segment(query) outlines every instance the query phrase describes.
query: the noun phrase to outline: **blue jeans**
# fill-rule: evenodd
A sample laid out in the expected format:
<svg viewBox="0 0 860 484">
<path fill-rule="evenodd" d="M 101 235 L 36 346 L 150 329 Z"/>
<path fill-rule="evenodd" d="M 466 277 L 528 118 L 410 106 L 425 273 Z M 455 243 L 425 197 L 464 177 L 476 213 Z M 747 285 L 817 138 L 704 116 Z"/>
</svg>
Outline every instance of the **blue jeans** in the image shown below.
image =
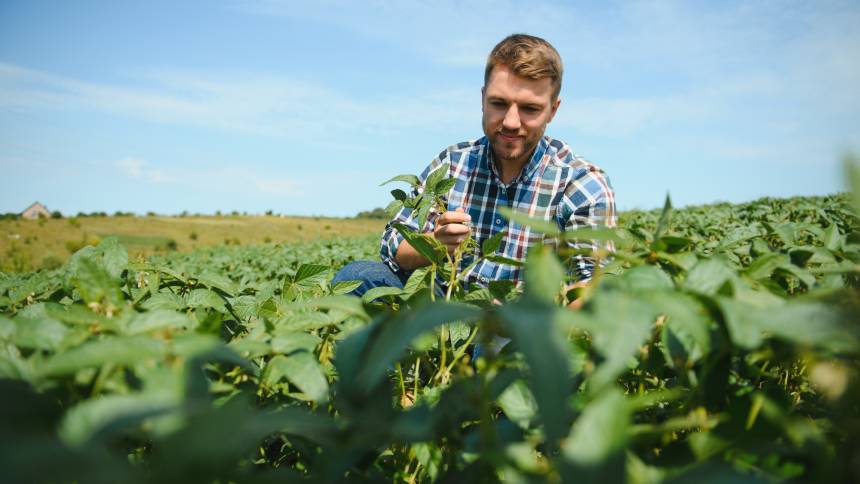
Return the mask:
<svg viewBox="0 0 860 484">
<path fill-rule="evenodd" d="M 410 275 L 402 272 L 395 272 L 388 266 L 381 261 L 354 261 L 340 269 L 335 275 L 331 284 L 344 281 L 362 281 L 362 284 L 350 293 L 357 296 L 361 296 L 369 290 L 376 287 L 394 287 L 402 289 Z"/>
</svg>

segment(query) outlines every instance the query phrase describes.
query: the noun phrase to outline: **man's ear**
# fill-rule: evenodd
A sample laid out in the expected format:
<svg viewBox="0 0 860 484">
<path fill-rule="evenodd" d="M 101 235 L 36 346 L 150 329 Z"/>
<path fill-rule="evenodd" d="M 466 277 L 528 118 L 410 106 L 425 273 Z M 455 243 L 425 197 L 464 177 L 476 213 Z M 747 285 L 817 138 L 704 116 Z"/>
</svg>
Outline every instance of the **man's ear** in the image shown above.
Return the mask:
<svg viewBox="0 0 860 484">
<path fill-rule="evenodd" d="M 552 102 L 551 107 L 551 111 L 548 122 L 547 123 L 551 122 L 554 117 L 561 102 L 561 98 L 557 98 Z"/>
<path fill-rule="evenodd" d="M 484 109 L 484 102 L 485 90 L 485 86 L 482 86 L 481 89 L 481 110 L 483 113 Z"/>
</svg>

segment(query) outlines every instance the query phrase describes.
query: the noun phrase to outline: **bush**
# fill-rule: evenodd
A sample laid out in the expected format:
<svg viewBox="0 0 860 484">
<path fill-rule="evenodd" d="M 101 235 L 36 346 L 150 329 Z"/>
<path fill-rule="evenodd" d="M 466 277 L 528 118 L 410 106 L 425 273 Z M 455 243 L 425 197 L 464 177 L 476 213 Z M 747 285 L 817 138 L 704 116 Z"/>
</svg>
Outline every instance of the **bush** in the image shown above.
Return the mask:
<svg viewBox="0 0 860 484">
<path fill-rule="evenodd" d="M 195 232 L 191 232 L 189 235 L 190 240 L 196 241 L 197 239 L 198 241 L 198 234 Z"/>
<path fill-rule="evenodd" d="M 63 218 L 61 211 L 55 210 L 51 212 L 51 218 L 54 219 L 59 219 Z"/>
<path fill-rule="evenodd" d="M 62 259 L 54 255 L 48 255 L 43 258 L 41 264 L 41 268 L 45 270 L 53 270 L 62 267 L 63 263 Z"/>
<path fill-rule="evenodd" d="M 169 250 L 174 251 L 178 249 L 178 245 L 176 241 L 174 239 L 170 239 L 165 243 L 165 247 Z"/>
<path fill-rule="evenodd" d="M 384 208 L 379 207 L 373 209 L 369 211 L 365 211 L 359 212 L 356 216 L 356 218 L 386 219 L 390 218 L 386 212 Z"/>
<path fill-rule="evenodd" d="M 263 242 L 267 244 L 272 242 L 272 238 L 269 236 L 265 236 L 263 240 Z"/>
</svg>

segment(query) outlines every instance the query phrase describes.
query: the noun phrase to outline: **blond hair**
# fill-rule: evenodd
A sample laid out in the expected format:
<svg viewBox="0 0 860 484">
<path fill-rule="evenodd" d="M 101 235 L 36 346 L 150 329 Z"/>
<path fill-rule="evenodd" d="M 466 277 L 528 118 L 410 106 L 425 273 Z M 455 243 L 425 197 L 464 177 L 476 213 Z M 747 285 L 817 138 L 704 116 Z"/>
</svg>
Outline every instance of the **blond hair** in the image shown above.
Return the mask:
<svg viewBox="0 0 860 484">
<path fill-rule="evenodd" d="M 544 39 L 526 34 L 512 34 L 504 39 L 495 46 L 488 57 L 485 70 L 484 85 L 486 86 L 494 67 L 498 65 L 508 66 L 515 75 L 533 80 L 550 78 L 553 89 L 553 100 L 557 98 L 560 92 L 563 72 L 562 60 L 555 48 Z"/>
</svg>

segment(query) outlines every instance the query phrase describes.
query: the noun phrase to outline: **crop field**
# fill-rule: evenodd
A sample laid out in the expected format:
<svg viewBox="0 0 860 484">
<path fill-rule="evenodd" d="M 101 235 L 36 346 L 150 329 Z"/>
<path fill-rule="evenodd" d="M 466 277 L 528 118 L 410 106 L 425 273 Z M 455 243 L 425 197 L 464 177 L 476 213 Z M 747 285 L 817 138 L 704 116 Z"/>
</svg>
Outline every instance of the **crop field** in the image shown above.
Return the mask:
<svg viewBox="0 0 860 484">
<path fill-rule="evenodd" d="M 525 265 L 524 293 L 504 282 L 456 289 L 438 297 L 430 288 L 434 272 L 456 278 L 447 257 L 430 242 L 420 247 L 435 264 L 414 274 L 404 289 L 381 288 L 361 298 L 348 295 L 356 283 L 330 284 L 335 271 L 351 260 L 377 258 L 378 235 L 284 243 L 205 246 L 189 252 L 160 252 L 147 259 L 129 256 L 130 239 L 100 236 L 100 244 L 80 249 L 61 268 L 25 273 L 0 272 L 0 469 L 8 482 L 634 482 L 847 482 L 860 480 L 860 259 L 859 195 L 761 199 L 756 202 L 623 213 L 617 229 L 564 232 L 512 213 L 513 223 L 529 224 L 557 240 L 612 240 L 614 253 L 600 249 L 588 255 L 608 261 L 589 286 L 566 291 L 564 261 L 575 249 L 531 250 Z M 481 257 L 493 257 L 493 240 L 466 249 Z M 576 296 L 584 302 L 578 311 L 563 306 Z M 473 361 L 475 342 L 486 349 Z M 494 352 L 499 337 L 512 340 Z M 397 202 L 424 206 L 403 196 Z"/>
<path fill-rule="evenodd" d="M 215 245 L 255 245 L 359 236 L 381 232 L 385 221 L 376 219 L 344 219 L 334 218 L 224 215 L 220 216 L 94 216 L 36 220 L 0 220 L 0 271 L 17 272 L 56 268 L 65 263 L 72 254 L 87 245 L 97 245 L 103 238 L 114 237 L 127 249 L 131 260 L 174 251 L 184 252 Z"/>
</svg>

